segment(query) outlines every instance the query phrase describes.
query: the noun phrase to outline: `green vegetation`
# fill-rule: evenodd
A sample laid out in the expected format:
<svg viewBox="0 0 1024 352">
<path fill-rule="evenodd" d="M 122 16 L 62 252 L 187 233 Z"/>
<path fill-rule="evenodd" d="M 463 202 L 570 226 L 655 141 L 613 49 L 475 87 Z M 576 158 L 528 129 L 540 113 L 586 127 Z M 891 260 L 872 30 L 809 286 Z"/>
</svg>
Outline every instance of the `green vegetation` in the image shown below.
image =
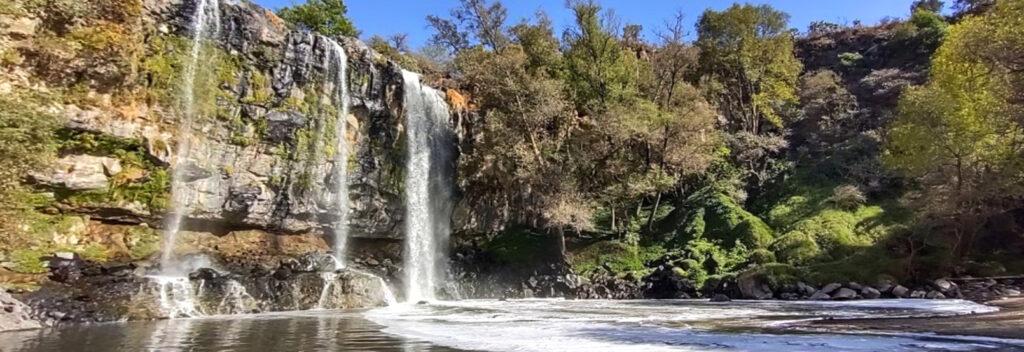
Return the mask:
<svg viewBox="0 0 1024 352">
<path fill-rule="evenodd" d="M 943 1 L 916 0 L 903 21 L 863 29 L 815 21 L 805 41 L 790 27 L 788 15 L 767 5 L 739 5 L 702 12 L 695 28 L 696 40 L 689 43 L 682 13 L 675 16 L 649 40 L 641 26 L 620 22 L 596 0 L 567 1 L 574 22 L 560 33 L 542 12 L 529 21 L 509 23 L 507 10 L 499 0 L 461 0 L 448 16 L 427 18 L 435 32 L 426 48 L 410 49 L 406 36 L 374 37 L 368 44 L 388 59 L 443 81 L 464 119 L 472 134 L 460 147 L 458 174 L 464 202 L 483 233 L 503 228 L 483 247 L 499 263 L 526 269 L 538 263 L 567 262 L 579 273 L 648 274 L 651 262 L 666 263 L 674 275 L 703 285 L 755 274 L 775 286 L 803 279 L 815 281 L 875 280 L 880 274 L 908 280 L 955 274 L 1024 271 L 1018 225 L 1024 198 L 1024 81 L 1019 53 L 1024 52 L 1024 0 L 958 0 L 952 24 L 942 14 Z M 19 86 L 0 99 L 0 216 L 18 219 L 0 225 L 0 243 L 20 272 L 40 272 L 39 257 L 55 250 L 71 250 L 99 260 L 146 257 L 155 250 L 158 235 L 139 227 L 125 235 L 129 254 L 111 252 L 101 244 L 66 240 L 81 222 L 65 205 L 100 207 L 140 202 L 154 215 L 167 208 L 170 175 L 162 164 L 151 158 L 142 142 L 62 129 L 48 106 L 70 104 L 114 112 L 138 102 L 167 124 L 191 110 L 197 122 L 223 126 L 232 145 L 264 147 L 301 171 L 292 175 L 270 175 L 269 186 L 299 193 L 314 191 L 313 168 L 335 157 L 340 108 L 321 83 L 304 84 L 288 93 L 276 92 L 265 67 L 244 60 L 281 60 L 275 49 L 259 48 L 243 55 L 227 52 L 217 43 L 202 43 L 193 106 L 183 107 L 179 81 L 190 59 L 189 39 L 143 27 L 141 1 L 18 0 L 0 5 L 0 16 L 32 15 L 42 21 L 32 42 L 0 51 L 0 63 L 22 68 L 56 93 L 36 93 Z M 22 185 L 29 171 L 43 168 L 50 159 L 63 153 L 115 157 L 125 166 L 106 190 L 83 192 L 35 189 Z M 358 36 L 342 0 L 313 0 L 278 11 L 292 25 L 331 36 Z M 303 115 L 289 135 L 269 146 L 268 121 L 251 117 L 248 109 Z M 382 165 L 380 188 L 400 196 L 406 171 L 395 165 Z M 370 152 L 401 161 L 401 143 L 381 139 L 367 141 Z M 352 83 L 372 79 L 355 71 Z M 236 171 L 231 165 L 219 167 L 224 176 Z M 315 69 L 307 81 L 319 82 Z"/>
<path fill-rule="evenodd" d="M 82 192 L 69 192 L 58 190 L 57 195 L 58 201 L 81 206 L 88 205 L 101 206 L 105 204 L 123 204 L 137 202 L 145 205 L 151 213 L 159 213 L 168 208 L 170 197 L 170 176 L 166 168 L 159 165 L 149 157 L 144 145 L 139 141 L 122 139 L 106 135 L 70 130 L 61 130 L 56 134 L 60 144 L 60 151 L 64 153 L 114 157 L 120 160 L 124 170 L 113 178 L 110 187 L 106 190 Z"/>
<path fill-rule="evenodd" d="M 343 0 L 307 0 L 305 4 L 281 8 L 277 13 L 281 18 L 298 26 L 330 36 L 339 36 L 358 37 L 359 33 L 347 16 L 347 8 Z"/>
<path fill-rule="evenodd" d="M 1024 77 L 1006 53 L 1017 53 L 1024 49 L 1024 20 L 1019 15 L 1024 8 L 1024 1 L 1012 0 L 999 3 L 986 15 L 969 17 L 951 28 L 943 44 L 934 56 L 930 79 L 927 85 L 910 89 L 900 100 L 897 120 L 893 123 L 885 160 L 889 166 L 917 182 L 914 207 L 931 220 L 929 226 L 945 235 L 953 255 L 959 258 L 971 255 L 981 231 L 994 217 L 1019 205 L 1015 202 L 1007 203 L 1003 200 L 1018 198 L 1024 191 L 1021 187 L 1024 168 L 1021 145 L 1024 140 L 1023 111 L 1019 101 Z"/>
</svg>

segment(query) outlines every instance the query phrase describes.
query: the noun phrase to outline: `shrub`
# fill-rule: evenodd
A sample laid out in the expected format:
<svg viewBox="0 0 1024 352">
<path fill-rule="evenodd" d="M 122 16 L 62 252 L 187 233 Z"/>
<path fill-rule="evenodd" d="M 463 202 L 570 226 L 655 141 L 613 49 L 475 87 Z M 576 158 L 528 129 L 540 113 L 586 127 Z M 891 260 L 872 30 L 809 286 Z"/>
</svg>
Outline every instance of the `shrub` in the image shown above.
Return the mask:
<svg viewBox="0 0 1024 352">
<path fill-rule="evenodd" d="M 841 65 L 848 67 L 860 66 L 863 60 L 863 56 L 859 53 L 853 52 L 845 52 L 838 55 Z"/>
<path fill-rule="evenodd" d="M 867 200 L 867 199 L 863 192 L 855 185 L 843 185 L 837 187 L 833 190 L 833 194 L 828 201 L 832 204 L 841 209 L 848 210 L 853 210 L 864 204 Z"/>
<path fill-rule="evenodd" d="M 756 249 L 750 253 L 749 258 L 749 262 L 756 264 L 765 264 L 772 263 L 776 262 L 776 257 L 774 253 L 766 249 Z"/>
</svg>

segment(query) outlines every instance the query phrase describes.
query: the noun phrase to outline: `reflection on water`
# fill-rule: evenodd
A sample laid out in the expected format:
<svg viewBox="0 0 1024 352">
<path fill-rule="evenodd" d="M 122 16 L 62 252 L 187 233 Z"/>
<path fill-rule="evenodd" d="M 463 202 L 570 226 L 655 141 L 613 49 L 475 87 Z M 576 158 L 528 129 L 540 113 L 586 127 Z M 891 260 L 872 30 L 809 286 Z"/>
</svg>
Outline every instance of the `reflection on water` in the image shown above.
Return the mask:
<svg viewBox="0 0 1024 352">
<path fill-rule="evenodd" d="M 450 302 L 435 302 L 428 305 L 402 305 L 362 312 L 317 311 L 240 316 L 229 316 L 150 322 L 108 324 L 0 334 L 0 352 L 59 351 L 386 351 L 404 352 L 501 351 L 519 352 L 578 351 L 651 352 L 662 351 L 855 352 L 978 351 L 1024 351 L 1024 341 L 895 334 L 846 333 L 842 331 L 811 331 L 794 329 L 788 322 L 826 317 L 880 317 L 944 315 L 986 311 L 992 308 L 964 301 L 882 300 L 854 302 L 744 302 L 712 303 L 705 301 L 599 301 L 523 300 L 517 301 L 471 300 Z"/>
<path fill-rule="evenodd" d="M 5 333 L 0 335 L 0 352 L 51 351 L 232 351 L 240 352 L 315 351 L 349 351 L 446 352 L 460 351 L 401 338 L 379 332 L 382 327 L 362 318 L 360 313 L 329 311 L 319 311 L 249 316 L 218 317 L 161 321 L 106 324 L 87 326 L 74 326 L 58 329 Z"/>
</svg>

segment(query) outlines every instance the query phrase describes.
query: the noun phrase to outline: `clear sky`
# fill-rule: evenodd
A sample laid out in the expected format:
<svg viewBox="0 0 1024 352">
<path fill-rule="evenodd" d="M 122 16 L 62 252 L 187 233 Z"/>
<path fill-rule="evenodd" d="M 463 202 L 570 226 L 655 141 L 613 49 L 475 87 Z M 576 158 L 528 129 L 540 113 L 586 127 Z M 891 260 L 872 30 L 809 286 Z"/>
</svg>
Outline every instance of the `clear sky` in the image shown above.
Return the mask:
<svg viewBox="0 0 1024 352">
<path fill-rule="evenodd" d="M 387 36 L 398 33 L 407 33 L 412 47 L 420 47 L 430 36 L 430 29 L 426 28 L 426 16 L 432 14 L 447 17 L 449 10 L 457 4 L 459 0 L 347 0 L 349 15 L 365 38 L 374 35 Z M 867 24 L 872 24 L 885 17 L 907 17 L 912 0 L 752 0 L 739 2 L 766 3 L 791 14 L 791 27 L 804 31 L 812 21 L 823 20 L 843 24 L 849 24 L 858 19 Z M 613 10 L 623 23 L 635 23 L 643 25 L 646 37 L 651 38 L 654 30 L 661 30 L 665 20 L 671 18 L 678 9 L 684 11 L 690 32 L 694 31 L 692 25 L 706 8 L 720 9 L 725 8 L 737 1 L 729 0 L 601 0 L 600 3 Z M 548 13 L 556 25 L 557 34 L 572 22 L 571 15 L 565 7 L 565 0 L 504 0 L 504 4 L 509 8 L 509 18 L 512 23 L 531 18 L 540 8 Z M 259 4 L 272 9 L 304 2 L 303 0 L 252 0 Z"/>
</svg>

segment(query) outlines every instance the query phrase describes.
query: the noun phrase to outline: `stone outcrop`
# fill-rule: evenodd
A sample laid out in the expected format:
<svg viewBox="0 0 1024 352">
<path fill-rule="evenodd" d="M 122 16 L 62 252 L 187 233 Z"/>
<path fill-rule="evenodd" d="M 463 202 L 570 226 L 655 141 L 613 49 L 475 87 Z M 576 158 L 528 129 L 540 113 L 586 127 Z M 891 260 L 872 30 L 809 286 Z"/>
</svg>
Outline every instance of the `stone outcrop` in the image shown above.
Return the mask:
<svg viewBox="0 0 1024 352">
<path fill-rule="evenodd" d="M 313 255 L 282 259 L 276 262 L 247 267 L 238 265 L 217 270 L 206 267 L 195 270 L 187 278 L 169 278 L 143 275 L 147 270 L 134 264 L 118 265 L 105 265 L 84 261 L 76 256 L 69 259 L 56 257 L 51 260 L 51 282 L 25 297 L 33 316 L 48 325 L 129 320 L 148 320 L 200 315 L 214 315 L 321 309 L 355 309 L 385 306 L 391 296 L 389 288 L 384 280 L 367 272 L 351 269 L 332 272 L 333 262 L 327 257 Z"/>
<path fill-rule="evenodd" d="M 19 301 L 6 292 L 0 291 L 0 332 L 18 330 L 23 330 L 40 328 L 41 324 L 30 316 L 30 308 L 23 303 Z"/>
<path fill-rule="evenodd" d="M 89 215 L 94 220 L 121 223 L 145 223 L 158 228 L 169 208 L 171 164 L 178 158 L 184 193 L 184 228 L 221 234 L 236 230 L 259 229 L 278 234 L 316 233 L 328 235 L 337 224 L 339 168 L 347 167 L 349 196 L 348 232 L 352 237 L 395 240 L 402 237 L 405 146 L 402 141 L 404 119 L 401 68 L 354 38 L 331 38 L 293 28 L 267 10 L 249 2 L 219 1 L 220 27 L 209 32 L 216 33 L 202 48 L 195 83 L 196 100 L 187 110 L 182 107 L 180 77 L 191 52 L 191 23 L 197 0 L 142 0 L 140 17 L 124 20 L 124 28 L 137 35 L 126 36 L 122 44 L 140 55 L 122 59 L 140 61 L 119 68 L 116 90 L 133 93 L 116 96 L 95 80 L 81 99 L 65 99 L 51 108 L 64 117 L 67 141 L 53 170 L 37 170 L 31 178 L 36 187 L 57 192 L 57 208 L 66 213 Z M 33 36 L 49 35 L 35 29 L 46 24 L 29 18 L 0 33 L 0 39 L 31 46 Z M 338 65 L 330 52 L 337 42 L 347 54 L 347 82 L 337 82 Z M 349 87 L 349 114 L 343 117 L 335 91 L 339 83 Z M 335 157 L 343 139 L 350 157 L 340 163 Z M 182 111 L 194 111 L 190 130 L 181 130 L 188 115 Z M 38 69 L 27 65 L 15 71 L 25 76 Z M 54 61 L 46 72 L 69 69 Z M 346 135 L 337 136 L 338 124 L 345 124 Z M 55 89 L 65 82 L 49 81 Z"/>
<path fill-rule="evenodd" d="M 33 173 L 32 177 L 36 182 L 48 186 L 73 191 L 85 191 L 106 189 L 109 184 L 109 177 L 115 176 L 121 172 L 122 168 L 120 160 L 108 157 L 99 157 L 88 155 L 74 155 L 64 157 L 56 161 L 49 170 L 45 170 Z"/>
</svg>

